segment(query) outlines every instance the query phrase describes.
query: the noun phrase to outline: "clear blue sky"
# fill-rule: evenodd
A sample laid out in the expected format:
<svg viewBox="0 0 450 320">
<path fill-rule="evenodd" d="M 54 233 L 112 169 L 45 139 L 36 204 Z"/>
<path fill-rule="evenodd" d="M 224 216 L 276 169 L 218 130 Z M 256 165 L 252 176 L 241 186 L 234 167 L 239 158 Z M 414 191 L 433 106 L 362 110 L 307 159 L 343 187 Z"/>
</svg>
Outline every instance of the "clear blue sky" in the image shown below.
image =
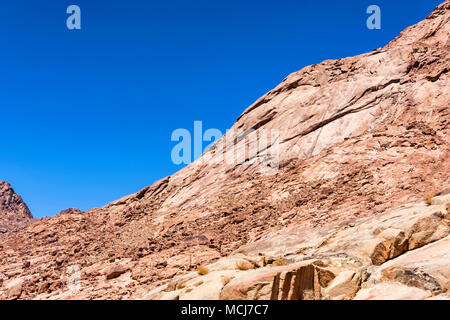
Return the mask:
<svg viewBox="0 0 450 320">
<path fill-rule="evenodd" d="M 218 128 L 223 132 L 230 127 L 245 108 L 291 73 L 303 67 L 326 59 L 352 56 L 383 46 L 405 28 L 424 19 L 441 0 L 277 1 L 219 1 L 184 1 L 28 0 L 1 0 L 0 5 L 0 119 L 1 123 L 0 160 L 0 180 L 8 180 L 27 203 L 35 217 L 51 216 L 68 207 L 77 207 L 84 210 L 99 206 L 136 191 L 180 169 L 171 162 L 170 153 L 175 143 L 170 140 L 172 131 L 178 128 L 192 129 L 194 120 L 202 120 L 204 128 Z M 72 4 L 81 6 L 82 30 L 70 32 L 66 27 L 66 8 Z M 372 4 L 380 5 L 382 12 L 382 30 L 366 29 L 366 8 Z"/>
</svg>

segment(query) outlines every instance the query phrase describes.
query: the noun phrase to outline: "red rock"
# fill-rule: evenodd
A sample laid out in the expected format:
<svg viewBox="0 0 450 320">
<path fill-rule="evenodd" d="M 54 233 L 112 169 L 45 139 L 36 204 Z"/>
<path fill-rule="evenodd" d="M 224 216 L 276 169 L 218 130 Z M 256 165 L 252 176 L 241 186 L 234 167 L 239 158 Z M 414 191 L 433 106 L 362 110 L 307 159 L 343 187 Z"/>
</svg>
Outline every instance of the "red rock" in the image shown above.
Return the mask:
<svg viewBox="0 0 450 320">
<path fill-rule="evenodd" d="M 24 228 L 29 224 L 30 224 L 33 218 L 29 209 L 20 196 L 16 194 L 10 184 L 4 181 L 0 181 L 0 235 L 6 235 L 12 232 L 15 232 Z"/>
<path fill-rule="evenodd" d="M 20 282 L 12 286 L 7 290 L 6 294 L 8 299 L 13 300 L 20 298 L 23 289 L 22 286 L 22 282 Z"/>
<path fill-rule="evenodd" d="M 82 211 L 76 208 L 69 208 L 67 209 L 61 210 L 59 213 L 59 215 L 68 214 L 79 214 L 83 213 Z"/>
<path fill-rule="evenodd" d="M 76 272 L 68 275 L 67 268 L 76 266 L 85 277 L 76 297 L 81 299 L 108 298 L 160 297 L 165 282 L 174 277 L 191 277 L 194 266 L 205 265 L 236 253 L 252 255 L 272 253 L 278 257 L 288 256 L 291 251 L 321 264 L 323 278 L 314 283 L 314 298 L 333 298 L 376 297 L 383 287 L 358 295 L 359 286 L 369 277 L 364 270 L 380 268 L 409 251 L 419 250 L 447 236 L 449 222 L 444 216 L 427 210 L 444 210 L 445 204 L 422 205 L 423 194 L 432 190 L 441 193 L 450 185 L 450 100 L 449 55 L 450 1 L 447 0 L 423 21 L 407 29 L 385 47 L 354 57 L 325 61 L 293 73 L 243 112 L 234 125 L 232 130 L 279 130 L 279 168 L 264 175 L 260 171 L 268 165 L 245 158 L 239 163 L 215 163 L 206 159 L 218 159 L 227 139 L 241 141 L 237 148 L 243 151 L 248 141 L 249 153 L 261 154 L 255 134 L 242 139 L 231 131 L 194 163 L 138 192 L 82 214 L 64 214 L 38 221 L 23 229 L 31 220 L 31 215 L 23 214 L 18 225 L 10 218 L 0 220 L 0 228 L 22 230 L 1 241 L 0 272 L 15 280 L 27 275 L 42 279 L 23 286 L 20 298 L 68 298 L 60 279 L 77 276 Z M 245 292 L 244 298 L 270 297 L 271 280 L 279 274 L 263 263 L 261 268 L 245 271 L 226 285 L 224 297 L 233 298 L 237 292 Z M 402 223 L 390 225 L 384 230 L 367 228 L 368 224 L 384 224 L 383 215 L 401 205 L 417 208 L 419 220 L 413 212 L 398 210 Z M 235 264 L 225 272 L 208 267 L 212 272 L 202 278 L 206 289 L 221 290 L 222 282 L 216 276 L 235 276 Z M 420 283 L 428 279 L 416 274 L 405 276 L 398 270 L 413 263 L 405 261 L 386 271 L 384 276 L 390 279 L 400 274 L 404 286 L 418 277 Z M 14 195 L 8 203 L 9 212 L 27 212 Z M 406 288 L 400 296 L 427 297 L 433 295 L 419 288 L 411 294 Z M 18 271 L 24 258 L 33 262 L 26 270 Z M 193 289 L 200 282 L 192 278 L 192 297 L 203 296 Z M 289 269 L 296 264 L 280 268 L 288 272 L 302 273 L 301 269 Z M 347 258 L 330 258 L 331 262 L 319 260 L 339 253 Z M 101 275 L 97 272 L 114 261 L 119 261 Z M 131 276 L 104 283 L 123 274 L 131 270 Z M 297 292 L 289 287 L 288 296 L 297 297 Z M 441 252 L 446 241 L 432 250 Z M 179 292 L 169 292 L 170 297 L 180 297 Z M 7 194 L 12 194 L 8 186 L 2 185 Z M 436 276 L 444 288 L 448 283 Z M 153 288 L 158 294 L 146 294 Z M 52 293 L 38 293 L 53 288 Z M 427 265 L 431 273 L 437 269 Z M 204 297 L 219 296 L 219 292 Z M 276 167 L 273 158 L 269 165 Z M 275 151 L 275 143 L 268 151 Z M 39 283 L 45 283 L 38 292 Z"/>
<path fill-rule="evenodd" d="M 123 266 L 119 264 L 117 264 L 110 267 L 105 270 L 105 275 L 107 280 L 116 278 L 123 274 L 123 273 L 127 272 L 127 269 Z"/>
</svg>

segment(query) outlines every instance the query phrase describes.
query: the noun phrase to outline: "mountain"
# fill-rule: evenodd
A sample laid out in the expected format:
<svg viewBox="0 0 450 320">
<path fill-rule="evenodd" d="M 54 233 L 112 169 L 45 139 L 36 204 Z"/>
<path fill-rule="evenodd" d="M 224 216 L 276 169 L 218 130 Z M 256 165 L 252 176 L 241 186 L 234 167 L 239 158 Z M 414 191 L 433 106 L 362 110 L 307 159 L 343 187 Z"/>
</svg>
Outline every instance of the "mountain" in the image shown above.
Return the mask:
<svg viewBox="0 0 450 320">
<path fill-rule="evenodd" d="M 69 208 L 67 209 L 61 210 L 59 213 L 59 215 L 67 214 L 72 213 L 72 214 L 75 213 L 82 213 L 82 211 L 77 208 Z"/>
<path fill-rule="evenodd" d="M 448 298 L 450 271 L 448 267 L 450 223 L 450 151 L 449 136 L 450 0 L 439 6 L 423 21 L 405 30 L 386 46 L 358 56 L 335 60 L 328 60 L 293 73 L 243 112 L 229 132 L 211 147 L 194 163 L 142 190 L 105 206 L 82 213 L 75 212 L 41 220 L 0 242 L 0 297 L 28 299 L 129 299 L 136 298 L 159 299 L 366 299 L 378 298 L 405 299 Z"/>
<path fill-rule="evenodd" d="M 33 218 L 29 209 L 20 196 L 16 194 L 10 184 L 6 182 L 0 180 L 0 236 L 9 234 L 15 232 L 24 228 L 31 222 Z"/>
</svg>

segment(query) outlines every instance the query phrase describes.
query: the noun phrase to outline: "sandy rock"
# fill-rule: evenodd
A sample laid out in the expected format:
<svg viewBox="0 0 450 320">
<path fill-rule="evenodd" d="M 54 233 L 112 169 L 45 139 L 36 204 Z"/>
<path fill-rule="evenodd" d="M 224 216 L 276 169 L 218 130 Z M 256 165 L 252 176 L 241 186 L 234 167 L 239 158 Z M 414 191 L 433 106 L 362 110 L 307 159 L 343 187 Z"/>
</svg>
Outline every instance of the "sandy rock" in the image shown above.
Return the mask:
<svg viewBox="0 0 450 320">
<path fill-rule="evenodd" d="M 343 300 L 349 300 L 353 298 L 356 294 L 360 288 L 361 277 L 358 273 L 354 271 L 349 270 L 339 273 L 338 275 L 329 285 L 324 291 L 324 297 L 330 297 L 330 299 Z"/>
<path fill-rule="evenodd" d="M 450 107 L 449 48 L 450 4 L 447 0 L 422 21 L 408 28 L 386 46 L 358 56 L 325 61 L 293 73 L 244 111 L 228 133 L 207 150 L 198 160 L 175 173 L 135 193 L 81 214 L 63 214 L 33 222 L 23 203 L 7 183 L 0 184 L 0 233 L 9 233 L 0 239 L 0 272 L 8 281 L 26 278 L 21 290 L 20 299 L 103 299 L 164 298 L 181 299 L 185 297 L 235 299 L 349 299 L 357 290 L 356 297 L 374 297 L 423 298 L 442 296 L 448 288 L 446 261 L 450 223 L 446 207 L 450 182 Z M 62 279 L 77 277 L 77 272 L 67 274 L 70 267 L 80 274 L 80 286 L 77 292 L 68 290 Z M 243 259 L 251 263 L 255 269 L 237 270 L 235 262 Z M 258 143 L 261 137 L 270 131 L 278 134 L 265 145 Z M 211 273 L 203 277 L 194 272 L 198 265 L 206 265 Z M 220 161 L 233 145 L 234 162 Z M 428 205 L 424 200 L 424 194 L 430 192 L 437 194 Z M 222 288 L 220 284 L 223 276 L 233 277 Z M 268 262 L 277 260 L 287 264 L 278 266 Z M 399 289 L 398 293 L 386 292 L 383 288 Z M 23 259 L 30 261 L 30 267 L 24 268 Z M 105 274 L 100 271 L 107 267 L 112 269 Z M 432 253 L 432 258 L 422 258 Z"/>
<path fill-rule="evenodd" d="M 206 276 L 199 276 L 193 273 L 187 278 L 177 277 L 171 282 L 169 294 L 153 291 L 152 299 L 161 299 L 172 298 L 175 290 L 179 300 L 193 297 L 200 299 L 245 299 L 264 300 L 331 299 L 346 300 L 355 298 L 362 299 L 380 299 L 385 287 L 393 286 L 402 289 L 397 293 L 388 293 L 385 298 L 412 299 L 418 298 L 422 299 L 441 294 L 447 290 L 450 277 L 447 271 L 448 253 L 450 246 L 448 242 L 448 225 L 444 215 L 440 214 L 445 208 L 441 205 L 449 199 L 450 194 L 438 196 L 434 205 L 426 206 L 419 202 L 403 205 L 375 218 L 354 220 L 352 228 L 347 225 L 337 228 L 330 226 L 330 231 L 316 230 L 316 247 L 310 247 L 306 250 L 293 249 L 301 254 L 290 255 L 286 261 L 295 261 L 280 267 L 255 263 L 256 269 L 236 270 L 235 263 L 241 261 L 258 261 L 256 256 L 249 256 L 239 253 L 221 259 L 207 266 L 212 272 Z M 409 239 L 420 233 L 428 234 L 419 249 L 409 245 Z M 219 283 L 224 272 L 230 272 L 233 278 L 221 288 Z M 248 246 L 238 252 L 252 252 L 252 247 Z M 271 261 L 268 257 L 262 256 L 263 261 Z M 381 254 L 376 250 L 381 250 L 379 243 L 383 244 Z M 374 255 L 380 255 L 380 259 L 374 259 Z M 257 249 L 266 248 L 256 245 Z M 265 244 L 271 243 L 266 239 Z"/>
<path fill-rule="evenodd" d="M 115 264 L 105 269 L 104 273 L 107 280 L 113 279 L 118 277 L 128 271 L 127 270 L 124 266 L 123 266 L 120 264 Z"/>
<path fill-rule="evenodd" d="M 8 284 L 6 284 L 6 299 L 12 300 L 19 299 L 22 293 L 23 289 L 23 279 L 19 279 L 21 278 L 14 280 L 8 282 Z"/>
<path fill-rule="evenodd" d="M 388 281 L 395 281 L 410 286 L 426 290 L 435 295 L 448 291 L 450 288 L 450 257 L 450 236 L 440 240 L 419 249 L 408 252 L 403 255 L 384 264 L 380 269 L 381 275 L 381 280 Z"/>
<path fill-rule="evenodd" d="M 33 218 L 29 209 L 20 196 L 16 194 L 10 184 L 6 182 L 0 180 L 0 237 L 8 234 L 9 233 L 23 229 L 33 221 Z"/>
<path fill-rule="evenodd" d="M 417 288 L 394 283 L 382 283 L 369 288 L 360 290 L 357 294 L 354 299 L 357 300 L 422 300 L 431 297 L 431 293 Z"/>
<path fill-rule="evenodd" d="M 79 214 L 83 213 L 82 211 L 77 208 L 69 208 L 67 209 L 61 210 L 59 213 L 59 215 L 70 214 Z"/>
</svg>

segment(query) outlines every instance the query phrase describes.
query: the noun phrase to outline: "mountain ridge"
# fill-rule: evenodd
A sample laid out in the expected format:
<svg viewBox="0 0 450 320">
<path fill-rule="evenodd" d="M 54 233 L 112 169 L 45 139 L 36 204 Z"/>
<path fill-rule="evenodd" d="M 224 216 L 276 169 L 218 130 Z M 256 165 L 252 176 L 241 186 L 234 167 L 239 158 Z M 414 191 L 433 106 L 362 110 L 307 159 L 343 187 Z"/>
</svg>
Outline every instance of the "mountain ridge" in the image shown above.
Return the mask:
<svg viewBox="0 0 450 320">
<path fill-rule="evenodd" d="M 437 194 L 450 186 L 449 104 L 450 99 L 448 71 L 450 64 L 450 0 L 439 6 L 423 21 L 405 30 L 385 47 L 354 57 L 325 61 L 293 73 L 243 112 L 231 130 L 192 164 L 138 192 L 84 213 L 75 212 L 40 220 L 1 242 L 0 270 L 4 276 L 0 296 L 10 298 L 87 298 L 189 298 L 189 289 L 201 298 L 227 298 L 271 297 L 270 291 L 260 296 L 250 294 L 240 295 L 256 285 L 266 289 L 286 277 L 264 263 L 253 270 L 235 270 L 234 260 L 256 261 L 257 256 L 286 260 L 283 271 L 322 275 L 320 288 L 314 287 L 315 298 L 355 298 L 370 277 L 366 269 L 375 268 L 403 254 L 446 239 L 448 232 L 445 210 L 447 197 L 431 197 L 430 207 L 424 207 L 422 199 L 426 192 Z M 363 253 L 348 245 L 336 246 L 335 238 L 348 244 L 351 239 L 342 226 L 357 225 L 368 240 Z M 366 220 L 376 222 L 394 209 L 395 214 L 389 218 L 400 226 L 396 232 L 395 224 L 387 224 L 384 230 L 375 230 Z M 210 278 L 197 279 L 195 269 L 201 265 L 215 265 L 218 269 Z M 186 275 L 217 289 L 184 287 L 179 282 Z M 410 280 L 402 280 L 401 287 L 406 296 L 425 298 L 432 296 L 422 286 L 419 293 L 403 287 Z M 71 290 L 67 269 L 79 271 L 80 288 Z M 348 285 L 348 275 L 358 275 L 359 284 L 351 285 L 351 292 L 342 293 L 339 285 Z M 222 160 L 230 144 L 241 158 L 229 163 Z M 276 131 L 276 138 L 263 146 L 259 145 L 260 133 Z M 219 277 L 229 275 L 237 278 L 224 286 Z M 434 292 L 445 292 L 445 281 L 437 278 L 440 288 Z M 369 286 L 370 293 L 361 293 L 359 297 L 373 297 L 376 290 Z M 415 209 L 417 213 L 402 210 L 402 206 Z M 265 281 L 259 282 L 250 277 L 258 278 L 263 273 Z M 335 262 L 335 255 L 350 257 Z M 320 245 L 322 240 L 331 241 L 331 245 Z M 308 247 L 308 241 L 320 243 Z M 342 263 L 349 268 L 337 268 Z M 298 291 L 291 296 L 298 299 Z"/>
<path fill-rule="evenodd" d="M 12 232 L 16 232 L 26 227 L 33 219 L 32 215 L 28 207 L 19 195 L 15 193 L 13 188 L 9 183 L 4 181 L 0 181 L 0 235 L 8 234 Z"/>
</svg>

